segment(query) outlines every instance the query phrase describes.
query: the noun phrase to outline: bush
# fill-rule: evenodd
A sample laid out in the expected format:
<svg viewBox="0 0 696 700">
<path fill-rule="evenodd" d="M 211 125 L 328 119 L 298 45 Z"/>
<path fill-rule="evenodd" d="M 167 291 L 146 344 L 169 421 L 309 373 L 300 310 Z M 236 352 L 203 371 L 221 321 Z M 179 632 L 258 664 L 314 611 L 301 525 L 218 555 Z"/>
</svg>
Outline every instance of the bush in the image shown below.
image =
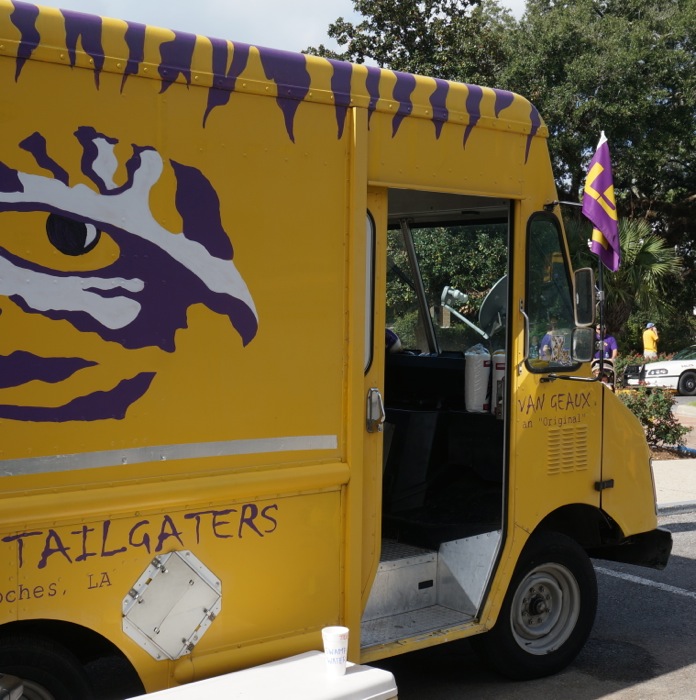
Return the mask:
<svg viewBox="0 0 696 700">
<path fill-rule="evenodd" d="M 619 397 L 628 408 L 637 416 L 644 428 L 648 444 L 652 447 L 669 447 L 684 446 L 685 442 L 684 437 L 690 430 L 677 422 L 672 412 L 672 408 L 675 403 L 673 395 L 669 390 L 654 387 L 646 388 L 642 387 L 634 390 L 618 392 Z"/>
</svg>

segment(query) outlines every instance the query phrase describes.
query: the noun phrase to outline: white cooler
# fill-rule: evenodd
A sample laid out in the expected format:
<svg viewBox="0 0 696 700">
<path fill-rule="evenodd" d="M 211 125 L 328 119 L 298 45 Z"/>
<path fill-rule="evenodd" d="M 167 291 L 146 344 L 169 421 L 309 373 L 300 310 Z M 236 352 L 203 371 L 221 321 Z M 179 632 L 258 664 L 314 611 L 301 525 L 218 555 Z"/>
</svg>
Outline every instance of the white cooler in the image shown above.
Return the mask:
<svg viewBox="0 0 696 700">
<path fill-rule="evenodd" d="M 345 675 L 333 677 L 327 675 L 323 652 L 311 651 L 306 653 L 232 673 L 141 696 L 130 700 L 223 700 L 389 700 L 397 698 L 397 690 L 393 674 L 384 670 L 348 662 Z"/>
</svg>

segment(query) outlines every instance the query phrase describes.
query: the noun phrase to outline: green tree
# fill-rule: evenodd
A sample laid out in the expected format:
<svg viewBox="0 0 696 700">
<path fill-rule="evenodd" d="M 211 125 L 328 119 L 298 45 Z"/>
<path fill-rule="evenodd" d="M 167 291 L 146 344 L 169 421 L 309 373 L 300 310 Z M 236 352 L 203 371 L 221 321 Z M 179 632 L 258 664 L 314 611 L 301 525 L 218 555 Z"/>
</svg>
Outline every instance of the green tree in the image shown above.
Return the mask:
<svg viewBox="0 0 696 700">
<path fill-rule="evenodd" d="M 414 245 L 427 298 L 438 301 L 445 286 L 451 286 L 465 291 L 471 300 L 469 313 L 476 314 L 487 292 L 505 271 L 507 256 L 507 225 L 490 224 L 464 227 L 417 229 L 413 232 Z M 404 276 L 393 275 L 388 283 L 387 292 L 390 307 L 396 310 L 412 305 L 415 301 L 415 291 Z M 400 234 L 395 233 L 389 237 L 388 254 L 394 270 L 408 271 L 409 267 L 406 254 L 400 244 Z"/>
<path fill-rule="evenodd" d="M 328 33 L 344 50 L 335 53 L 323 45 L 307 48 L 307 53 L 359 63 L 370 61 L 381 67 L 458 81 L 493 85 L 497 82 L 499 69 L 506 62 L 505 45 L 507 40 L 506 35 L 515 25 L 515 19 L 492 0 L 353 0 L 354 9 L 365 18 L 356 25 L 339 18 L 329 26 Z"/>
<path fill-rule="evenodd" d="M 643 219 L 621 219 L 618 224 L 621 249 L 621 267 L 615 272 L 602 270 L 605 293 L 604 320 L 607 327 L 619 340 L 623 352 L 641 349 L 641 332 L 648 320 L 662 324 L 661 320 L 675 317 L 679 313 L 674 298 L 666 290 L 675 286 L 682 277 L 681 261 L 674 247 L 669 245 L 663 237 L 653 231 L 649 223 Z M 598 258 L 589 251 L 587 243 L 591 235 L 591 224 L 580 217 L 566 218 L 565 225 L 575 268 L 591 266 L 598 271 Z"/>
<path fill-rule="evenodd" d="M 435 311 L 439 306 L 442 292 L 445 286 L 457 288 L 468 295 L 469 301 L 461 310 L 467 318 L 475 320 L 485 297 L 507 268 L 507 226 L 503 224 L 476 225 L 413 229 L 413 241 L 426 297 L 431 310 Z M 416 294 L 407 254 L 403 247 L 401 233 L 393 230 L 388 239 L 387 324 L 393 325 L 406 347 L 418 347 L 414 329 L 417 323 Z M 447 346 L 463 348 L 481 339 L 457 321 L 451 329 L 440 329 L 440 337 L 457 336 L 446 341 Z"/>
<path fill-rule="evenodd" d="M 648 217 L 673 244 L 681 242 L 686 233 L 694 234 L 691 221 L 696 203 L 696 168 L 693 161 L 696 150 L 696 66 L 693 35 L 696 29 L 696 0 L 528 0 L 526 13 L 516 30 L 510 33 L 506 53 L 508 61 L 500 74 L 502 85 L 530 97 L 548 123 L 554 170 L 562 197 L 577 201 L 584 181 L 585 168 L 602 130 L 606 132 L 611 147 L 617 200 L 623 214 Z"/>
</svg>

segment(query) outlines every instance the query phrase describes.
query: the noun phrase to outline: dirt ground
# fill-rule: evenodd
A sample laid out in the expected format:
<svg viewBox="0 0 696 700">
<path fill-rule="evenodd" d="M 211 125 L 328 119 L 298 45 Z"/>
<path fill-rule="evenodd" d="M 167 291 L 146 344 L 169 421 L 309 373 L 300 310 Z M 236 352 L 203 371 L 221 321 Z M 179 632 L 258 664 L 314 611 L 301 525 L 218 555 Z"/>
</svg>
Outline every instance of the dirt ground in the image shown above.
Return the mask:
<svg viewBox="0 0 696 700">
<path fill-rule="evenodd" d="M 651 448 L 651 453 L 653 460 L 673 460 L 689 458 L 693 460 L 693 455 L 686 452 L 678 452 L 674 450 L 669 450 L 662 448 Z"/>
</svg>

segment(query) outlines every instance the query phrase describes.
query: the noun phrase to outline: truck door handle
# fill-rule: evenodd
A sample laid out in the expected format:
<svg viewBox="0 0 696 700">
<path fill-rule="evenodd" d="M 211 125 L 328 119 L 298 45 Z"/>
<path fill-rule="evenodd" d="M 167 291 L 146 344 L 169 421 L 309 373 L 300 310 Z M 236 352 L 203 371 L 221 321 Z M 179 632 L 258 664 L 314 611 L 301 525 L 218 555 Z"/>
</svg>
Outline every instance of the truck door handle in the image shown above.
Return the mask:
<svg viewBox="0 0 696 700">
<path fill-rule="evenodd" d="M 386 415 L 383 400 L 379 389 L 373 387 L 368 390 L 367 396 L 366 419 L 366 428 L 369 433 L 382 432 Z"/>
</svg>

